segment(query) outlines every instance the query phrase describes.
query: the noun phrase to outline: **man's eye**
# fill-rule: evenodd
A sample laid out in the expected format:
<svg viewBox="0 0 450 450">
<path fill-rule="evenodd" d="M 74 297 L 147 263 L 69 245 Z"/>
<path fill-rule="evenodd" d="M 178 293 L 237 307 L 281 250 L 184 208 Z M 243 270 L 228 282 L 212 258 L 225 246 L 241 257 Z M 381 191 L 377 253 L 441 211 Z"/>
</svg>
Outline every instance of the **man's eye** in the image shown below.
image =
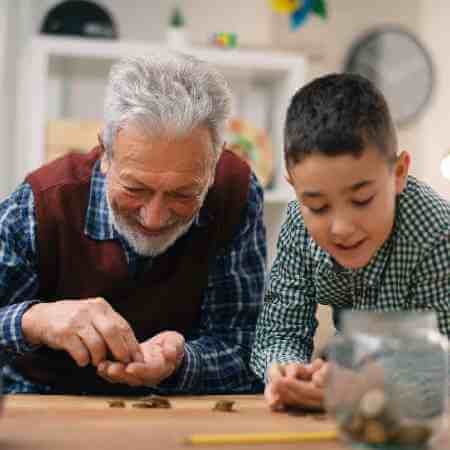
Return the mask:
<svg viewBox="0 0 450 450">
<path fill-rule="evenodd" d="M 133 193 L 141 193 L 145 191 L 145 189 L 144 188 L 136 187 L 129 187 L 125 186 L 125 188 L 128 192 Z"/>
<path fill-rule="evenodd" d="M 371 202 L 374 198 L 374 196 L 372 196 L 367 199 L 359 201 L 353 200 L 352 203 L 357 207 L 362 207 L 366 206 L 371 203 Z"/>
<path fill-rule="evenodd" d="M 315 208 L 309 207 L 307 208 L 314 214 L 319 214 L 317 215 L 324 214 L 328 209 L 328 205 L 327 207 L 326 205 L 319 208 Z"/>
<path fill-rule="evenodd" d="M 191 200 L 196 198 L 196 194 L 174 192 L 169 195 L 173 198 L 183 200 Z"/>
</svg>

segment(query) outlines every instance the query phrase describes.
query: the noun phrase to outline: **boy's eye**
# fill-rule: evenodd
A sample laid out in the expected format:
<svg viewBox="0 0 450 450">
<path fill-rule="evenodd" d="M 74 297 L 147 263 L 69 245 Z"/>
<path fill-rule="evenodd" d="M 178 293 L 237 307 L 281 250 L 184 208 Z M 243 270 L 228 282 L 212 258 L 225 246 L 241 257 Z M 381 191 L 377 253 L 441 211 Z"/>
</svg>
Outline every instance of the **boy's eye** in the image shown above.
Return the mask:
<svg viewBox="0 0 450 450">
<path fill-rule="evenodd" d="M 326 205 L 319 208 L 315 208 L 309 207 L 307 208 L 314 214 L 321 214 L 325 213 L 328 209 L 328 206 Z"/>
<path fill-rule="evenodd" d="M 353 200 L 352 201 L 353 204 L 358 207 L 363 207 L 369 204 L 370 204 L 374 197 L 375 196 L 372 196 L 367 199 L 359 201 Z"/>
</svg>

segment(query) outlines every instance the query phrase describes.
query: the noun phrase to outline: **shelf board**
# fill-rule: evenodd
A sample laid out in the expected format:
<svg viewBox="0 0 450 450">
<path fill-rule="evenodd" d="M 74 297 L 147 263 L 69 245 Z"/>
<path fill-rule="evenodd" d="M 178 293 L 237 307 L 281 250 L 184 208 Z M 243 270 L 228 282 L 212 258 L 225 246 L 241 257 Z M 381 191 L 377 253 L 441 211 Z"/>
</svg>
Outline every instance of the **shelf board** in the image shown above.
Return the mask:
<svg viewBox="0 0 450 450">
<path fill-rule="evenodd" d="M 63 79 L 68 74 L 62 69 L 61 79 L 55 76 L 50 87 L 50 72 L 51 60 L 65 63 L 64 59 L 73 59 L 75 64 L 80 59 L 91 61 L 100 60 L 109 63 L 124 57 L 144 55 L 153 52 L 165 52 L 171 49 L 164 42 L 156 42 L 121 40 L 110 40 L 42 35 L 35 35 L 20 60 L 20 64 L 23 68 L 20 82 L 26 95 L 22 96 L 24 100 L 18 103 L 19 117 L 17 131 L 17 161 L 15 173 L 19 181 L 24 175 L 40 166 L 45 160 L 46 121 L 49 116 L 49 101 L 55 99 L 61 99 L 64 92 Z M 267 86 L 257 86 L 262 89 L 268 87 L 270 95 L 276 99 L 267 114 L 271 129 L 271 135 L 275 148 L 281 148 L 283 138 L 282 125 L 291 96 L 304 81 L 306 62 L 304 55 L 271 50 L 242 48 L 232 49 L 222 49 L 213 47 L 188 46 L 178 50 L 194 55 L 218 68 L 223 73 L 229 75 L 230 86 L 237 80 L 237 86 L 244 91 L 256 82 L 263 81 Z M 285 205 L 295 197 L 283 183 L 279 174 L 275 173 L 274 189 L 265 191 L 265 204 Z M 252 104 L 258 101 L 257 94 L 244 104 L 243 109 L 248 110 L 259 107 Z M 63 107 L 52 115 L 56 117 L 64 117 Z M 276 167 L 281 167 L 280 155 L 275 155 Z M 245 82 L 241 85 L 242 78 Z"/>
<path fill-rule="evenodd" d="M 303 56 L 284 52 L 247 49 L 223 49 L 212 47 L 188 46 L 176 50 L 193 55 L 227 71 L 236 70 L 238 74 L 244 72 L 257 74 L 259 78 L 276 79 L 284 76 L 291 71 L 294 66 L 303 71 L 305 61 Z M 172 50 L 164 42 L 158 43 L 141 41 L 109 40 L 84 38 L 50 37 L 40 35 L 33 38 L 32 43 L 33 52 L 40 52 L 49 56 L 71 57 L 75 58 L 116 59 L 128 56 L 147 54 L 152 51 L 161 52 Z"/>
</svg>

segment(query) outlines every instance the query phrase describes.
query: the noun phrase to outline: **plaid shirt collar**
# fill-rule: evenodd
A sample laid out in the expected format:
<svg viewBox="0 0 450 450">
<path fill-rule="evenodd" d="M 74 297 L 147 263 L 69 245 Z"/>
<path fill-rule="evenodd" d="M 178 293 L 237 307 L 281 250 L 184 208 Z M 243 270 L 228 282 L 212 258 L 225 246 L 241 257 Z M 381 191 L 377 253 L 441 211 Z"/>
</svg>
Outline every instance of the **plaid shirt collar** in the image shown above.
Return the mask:
<svg viewBox="0 0 450 450">
<path fill-rule="evenodd" d="M 100 168 L 100 160 L 95 163 L 92 173 L 88 207 L 86 215 L 84 233 L 91 238 L 97 240 L 106 240 L 121 239 L 113 224 L 109 212 L 106 196 L 106 176 L 102 172 Z M 208 215 L 205 208 L 201 208 L 194 220 L 194 226 L 205 226 L 208 222 Z"/>
</svg>

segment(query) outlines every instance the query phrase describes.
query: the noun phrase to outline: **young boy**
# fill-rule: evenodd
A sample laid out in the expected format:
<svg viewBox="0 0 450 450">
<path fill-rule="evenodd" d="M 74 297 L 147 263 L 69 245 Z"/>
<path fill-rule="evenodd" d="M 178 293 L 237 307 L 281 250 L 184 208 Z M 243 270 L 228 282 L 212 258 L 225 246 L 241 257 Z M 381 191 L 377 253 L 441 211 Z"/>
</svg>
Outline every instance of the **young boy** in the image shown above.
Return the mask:
<svg viewBox="0 0 450 450">
<path fill-rule="evenodd" d="M 256 374 L 266 381 L 265 397 L 270 407 L 276 409 L 291 405 L 317 407 L 322 406 L 324 381 L 327 363 L 319 359 L 309 363 L 313 350 L 313 339 L 317 325 L 315 316 L 317 304 L 331 305 L 336 326 L 339 330 L 339 309 L 391 311 L 408 310 L 434 310 L 437 314 L 440 331 L 450 337 L 450 204 L 435 193 L 431 188 L 409 175 L 410 155 L 405 152 L 398 153 L 395 129 L 385 100 L 380 92 L 367 80 L 357 75 L 333 74 L 317 79 L 296 92 L 288 109 L 285 127 L 285 159 L 289 181 L 295 191 L 297 200 L 289 205 L 286 219 L 279 236 L 277 257 L 271 272 L 263 310 L 259 319 L 251 365 Z"/>
</svg>

